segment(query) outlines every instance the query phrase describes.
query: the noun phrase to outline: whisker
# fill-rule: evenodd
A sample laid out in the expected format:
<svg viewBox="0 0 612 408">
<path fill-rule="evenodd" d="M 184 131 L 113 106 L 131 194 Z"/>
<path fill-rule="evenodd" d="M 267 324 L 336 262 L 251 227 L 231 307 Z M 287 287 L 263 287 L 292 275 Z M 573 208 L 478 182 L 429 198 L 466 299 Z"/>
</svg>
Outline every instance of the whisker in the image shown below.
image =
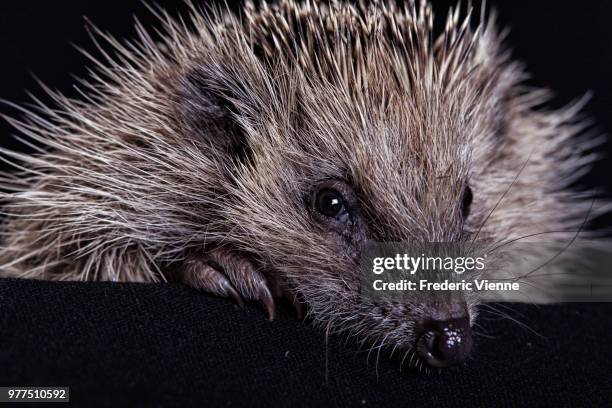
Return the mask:
<svg viewBox="0 0 612 408">
<path fill-rule="evenodd" d="M 412 351 L 411 350 L 407 350 L 404 354 L 404 355 L 400 363 L 400 372 L 401 372 L 403 364 L 404 364 L 405 360 L 409 354 L 411 354 Z M 410 367 L 410 362 L 409 365 Z"/>
<path fill-rule="evenodd" d="M 515 281 L 522 278 L 527 277 L 533 273 L 551 263 L 560 256 L 575 242 L 579 235 L 585 227 L 592 210 L 595 202 L 595 198 L 594 197 L 581 225 L 578 230 L 573 236 L 572 238 L 562 250 L 557 253 L 552 257 L 545 262 L 524 275 L 517 277 Z"/>
<path fill-rule="evenodd" d="M 497 310 L 489 305 L 490 310 L 483 310 L 487 312 L 509 320 L 523 328 L 531 332 L 537 336 L 541 338 L 545 338 L 546 337 L 525 323 L 512 316 L 507 313 Z"/>
<path fill-rule="evenodd" d="M 488 214 L 479 227 L 476 234 L 472 240 L 472 247 L 475 242 L 484 226 L 494 212 L 505 197 L 509 192 L 516 182 L 530 160 L 531 153 L 525 162 L 524 162 L 519 171 L 513 180 L 508 187 L 501 196 L 495 205 Z"/>
<path fill-rule="evenodd" d="M 486 249 L 486 253 L 490 253 L 495 251 L 498 249 L 515 242 L 528 238 L 542 235 L 560 233 L 577 232 L 581 232 L 578 230 L 554 230 L 550 231 L 545 231 L 536 233 L 528 234 L 509 240 L 503 242 L 500 240 L 493 243 L 490 245 L 497 245 L 490 249 Z"/>
</svg>

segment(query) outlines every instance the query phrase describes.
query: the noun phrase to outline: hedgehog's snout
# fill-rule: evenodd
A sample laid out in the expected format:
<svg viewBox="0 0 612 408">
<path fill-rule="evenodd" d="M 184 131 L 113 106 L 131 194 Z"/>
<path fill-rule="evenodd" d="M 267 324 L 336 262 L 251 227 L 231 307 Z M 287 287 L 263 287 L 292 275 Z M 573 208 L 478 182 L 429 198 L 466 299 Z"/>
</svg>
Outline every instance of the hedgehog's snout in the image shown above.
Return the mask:
<svg viewBox="0 0 612 408">
<path fill-rule="evenodd" d="M 415 347 L 418 357 L 426 364 L 431 367 L 442 368 L 453 366 L 463 363 L 469 355 L 473 344 L 471 327 L 468 315 L 466 311 L 464 314 L 443 319 L 435 319 L 429 320 L 423 325 L 423 329 L 417 338 Z"/>
</svg>

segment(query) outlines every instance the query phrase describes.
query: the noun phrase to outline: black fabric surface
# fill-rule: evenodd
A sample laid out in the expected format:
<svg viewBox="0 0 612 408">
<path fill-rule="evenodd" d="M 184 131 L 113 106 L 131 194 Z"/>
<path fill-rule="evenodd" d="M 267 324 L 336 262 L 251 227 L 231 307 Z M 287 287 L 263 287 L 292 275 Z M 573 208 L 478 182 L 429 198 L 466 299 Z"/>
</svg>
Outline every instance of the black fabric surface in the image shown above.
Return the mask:
<svg viewBox="0 0 612 408">
<path fill-rule="evenodd" d="M 180 285 L 160 284 L 66 283 L 0 279 L 0 385 L 69 386 L 72 406 L 391 406 L 551 406 L 606 406 L 612 394 L 612 304 L 570 304 L 541 307 L 511 304 L 511 316 L 528 325 L 536 334 L 507 318 L 499 319 L 485 313 L 477 330 L 484 335 L 477 336 L 473 356 L 463 367 L 427 374 L 405 368 L 400 372 L 400 358 L 381 354 L 377 365 L 377 353 L 360 352 L 336 338 L 330 338 L 327 347 L 323 332 L 295 319 L 287 309 L 272 323 L 258 306 L 241 308 L 226 300 L 207 296 Z"/>
</svg>

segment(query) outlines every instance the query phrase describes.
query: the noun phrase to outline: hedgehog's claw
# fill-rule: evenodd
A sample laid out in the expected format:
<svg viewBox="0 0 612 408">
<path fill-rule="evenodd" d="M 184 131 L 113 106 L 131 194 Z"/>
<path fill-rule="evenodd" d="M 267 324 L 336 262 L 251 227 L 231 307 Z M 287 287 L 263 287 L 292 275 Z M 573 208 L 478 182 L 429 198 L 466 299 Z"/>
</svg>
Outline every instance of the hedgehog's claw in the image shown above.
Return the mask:
<svg viewBox="0 0 612 408">
<path fill-rule="evenodd" d="M 235 300 L 235 301 L 240 307 L 244 307 L 244 301 L 240 295 L 233 287 L 230 282 L 226 280 L 228 284 L 225 284 L 226 294 L 228 295 Z"/>
<path fill-rule="evenodd" d="M 240 306 L 244 306 L 244 301 L 238 292 L 227 277 L 223 273 L 199 259 L 189 258 L 185 264 L 183 280 L 186 283 L 198 289 L 203 290 L 218 296 L 233 298 Z"/>
<path fill-rule="evenodd" d="M 247 299 L 261 302 L 267 310 L 270 320 L 274 320 L 275 310 L 274 300 L 267 281 L 263 274 L 245 257 L 241 255 L 226 249 L 220 248 L 211 251 L 206 254 L 207 258 L 222 269 L 224 274 L 243 297 Z"/>
<path fill-rule="evenodd" d="M 274 320 L 275 314 L 275 306 L 273 298 L 270 292 L 267 287 L 262 287 L 259 293 L 259 299 L 265 307 L 268 313 L 269 319 L 270 321 Z"/>
<path fill-rule="evenodd" d="M 271 289 L 265 276 L 245 257 L 225 249 L 219 248 L 211 251 L 202 256 L 190 256 L 185 263 L 184 282 L 198 289 L 203 290 L 218 296 L 229 297 L 233 298 L 241 306 L 245 305 L 243 299 L 260 302 L 265 308 L 271 321 L 275 316 L 275 304 Z"/>
</svg>

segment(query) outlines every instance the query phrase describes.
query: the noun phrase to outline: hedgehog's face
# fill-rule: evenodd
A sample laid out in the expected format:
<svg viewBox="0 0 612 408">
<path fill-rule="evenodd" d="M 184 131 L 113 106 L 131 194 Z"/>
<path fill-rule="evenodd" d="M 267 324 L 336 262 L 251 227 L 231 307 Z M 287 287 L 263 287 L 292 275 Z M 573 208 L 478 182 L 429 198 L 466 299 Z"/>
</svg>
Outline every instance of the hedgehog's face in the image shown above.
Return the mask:
<svg viewBox="0 0 612 408">
<path fill-rule="evenodd" d="M 419 360 L 431 366 L 442 367 L 462 362 L 469 353 L 472 342 L 470 324 L 474 317 L 478 299 L 459 292 L 450 296 L 434 293 L 427 299 L 407 296 L 396 302 L 364 298 L 359 266 L 364 249 L 371 242 L 464 242 L 482 219 L 483 207 L 472 179 L 471 151 L 472 135 L 481 129 L 458 129 L 443 123 L 419 135 L 419 126 L 409 126 L 405 116 L 409 109 L 394 112 L 395 119 L 367 116 L 366 125 L 350 120 L 353 107 L 347 104 L 341 108 L 312 112 L 302 109 L 299 134 L 291 130 L 279 132 L 271 122 L 260 128 L 271 129 L 284 136 L 271 143 L 272 136 L 252 135 L 250 141 L 249 164 L 242 169 L 239 188 L 232 192 L 243 203 L 238 228 L 248 233 L 248 248 L 258 254 L 274 279 L 279 277 L 305 301 L 313 317 L 331 330 L 351 335 L 368 344 L 382 343 L 405 353 L 415 352 Z M 448 112 L 446 116 L 459 115 L 464 112 Z M 449 342 L 451 337 L 462 341 Z"/>
<path fill-rule="evenodd" d="M 468 184 L 464 182 L 462 192 L 450 206 L 458 208 L 450 214 L 436 214 L 423 224 L 409 209 L 399 209 L 404 215 L 392 214 L 392 224 L 385 226 L 382 215 L 390 211 L 385 202 L 393 202 L 394 192 L 370 200 L 346 181 L 336 180 L 324 180 L 317 183 L 311 191 L 307 204 L 315 230 L 321 234 L 320 251 L 327 247 L 327 253 L 319 255 L 321 263 L 328 262 L 335 270 L 326 274 L 335 274 L 340 287 L 336 289 L 345 303 L 343 307 L 335 306 L 338 316 L 336 324 L 340 328 L 363 333 L 361 340 L 373 344 L 386 344 L 405 353 L 414 352 L 419 359 L 411 359 L 411 363 L 423 362 L 432 367 L 444 367 L 462 362 L 468 356 L 472 343 L 470 322 L 477 301 L 473 296 L 468 298 L 461 292 L 445 295 L 433 292 L 425 294 L 405 295 L 399 300 L 389 301 L 375 295 L 361 285 L 370 285 L 367 265 L 364 269 L 358 264 L 365 261 L 362 253 L 368 242 L 402 241 L 406 243 L 416 240 L 422 243 L 432 239 L 434 225 L 441 224 L 440 217 L 456 217 L 458 212 L 463 224 L 470 214 L 473 194 Z M 448 221 L 448 231 L 439 231 L 437 237 L 448 241 L 462 239 L 461 230 L 452 231 L 454 222 Z M 427 205 L 419 205 L 419 213 L 431 212 Z"/>
<path fill-rule="evenodd" d="M 326 83 L 315 88 L 312 84 L 297 83 L 291 89 L 300 89 L 301 100 L 292 106 L 279 95 L 272 96 L 266 114 L 243 122 L 242 151 L 235 156 L 241 158 L 227 195 L 223 217 L 235 223 L 231 234 L 243 251 L 254 254 L 268 271 L 272 280 L 279 280 L 302 297 L 314 319 L 327 326 L 328 330 L 356 336 L 365 343 L 383 343 L 406 353 L 415 352 L 427 365 L 441 367 L 463 362 L 471 347 L 470 323 L 474 318 L 478 299 L 460 292 L 451 297 L 434 293 L 426 300 L 407 297 L 401 302 L 376 301 L 363 298 L 359 265 L 364 248 L 371 242 L 459 242 L 467 240 L 470 232 L 476 230 L 486 209 L 480 196 L 478 176 L 485 171 L 486 161 L 479 168 L 473 164 L 475 139 L 491 130 L 488 121 L 469 119 L 462 100 L 448 101 L 433 91 L 409 99 L 404 90 L 395 89 L 394 99 L 383 106 L 375 97 L 361 105 Z M 459 337 L 463 341 L 452 343 L 447 340 Z M 216 128 L 232 129 L 224 125 Z"/>
<path fill-rule="evenodd" d="M 429 366 L 442 367 L 464 361 L 472 344 L 470 330 L 480 300 L 472 293 L 457 291 L 452 297 L 439 292 L 426 299 L 408 296 L 401 302 L 379 301 L 363 298 L 359 262 L 365 248 L 370 242 L 445 243 L 471 242 L 492 243 L 569 225 L 562 218 L 571 219 L 581 210 L 563 203 L 563 195 L 551 192 L 549 187 L 560 185 L 558 174 L 564 173 L 558 164 L 567 153 L 561 143 L 572 131 L 550 117 L 533 111 L 538 95 L 517 95 L 521 72 L 498 53 L 493 32 L 456 44 L 452 41 L 435 41 L 452 48 L 418 48 L 432 42 L 426 37 L 409 49 L 393 43 L 394 37 L 384 37 L 368 57 L 356 62 L 347 44 L 339 43 L 331 62 L 299 59 L 305 66 L 294 66 L 290 59 L 266 66 L 248 52 L 230 56 L 243 69 L 229 69 L 225 64 L 203 65 L 187 83 L 187 125 L 203 129 L 209 145 L 219 147 L 210 153 L 218 156 L 218 168 L 229 173 L 227 184 L 219 187 L 224 193 L 219 218 L 231 225 L 224 238 L 259 260 L 271 279 L 281 282 L 302 297 L 314 319 L 330 332 L 340 332 L 370 344 L 382 344 L 416 355 Z M 545 143 L 531 143 L 533 136 L 539 136 Z"/>
</svg>

